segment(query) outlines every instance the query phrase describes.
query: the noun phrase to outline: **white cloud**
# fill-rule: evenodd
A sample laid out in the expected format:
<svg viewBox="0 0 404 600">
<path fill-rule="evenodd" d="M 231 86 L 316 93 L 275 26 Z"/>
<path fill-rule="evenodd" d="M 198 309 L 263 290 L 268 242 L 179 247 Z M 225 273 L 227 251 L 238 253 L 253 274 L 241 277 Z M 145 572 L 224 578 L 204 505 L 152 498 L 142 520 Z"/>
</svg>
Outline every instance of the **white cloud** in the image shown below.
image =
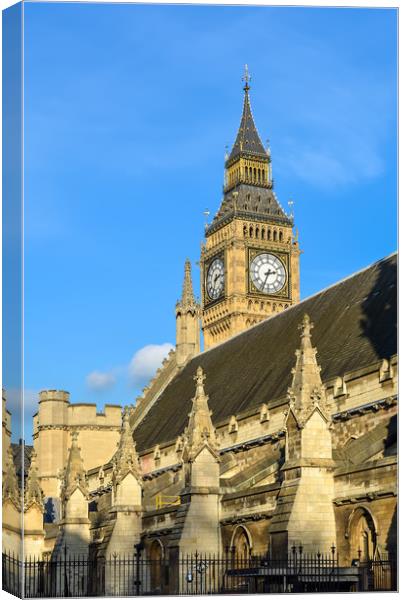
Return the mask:
<svg viewBox="0 0 404 600">
<path fill-rule="evenodd" d="M 86 383 L 89 388 L 95 391 L 103 391 L 109 389 L 115 385 L 116 379 L 113 373 L 108 372 L 92 371 L 86 378 Z"/>
<path fill-rule="evenodd" d="M 174 346 L 169 342 L 158 345 L 154 344 L 146 345 L 135 353 L 129 365 L 129 374 L 133 383 L 138 384 L 142 384 L 148 381 L 153 376 L 160 365 L 169 352 Z"/>
</svg>

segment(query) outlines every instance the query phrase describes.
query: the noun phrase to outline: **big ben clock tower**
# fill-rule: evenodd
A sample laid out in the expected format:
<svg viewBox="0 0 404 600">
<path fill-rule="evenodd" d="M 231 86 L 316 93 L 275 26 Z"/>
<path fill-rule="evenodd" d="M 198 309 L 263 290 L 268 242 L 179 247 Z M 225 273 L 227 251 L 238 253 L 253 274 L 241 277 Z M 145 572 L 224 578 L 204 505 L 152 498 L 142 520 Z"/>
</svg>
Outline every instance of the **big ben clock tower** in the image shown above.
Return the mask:
<svg viewBox="0 0 404 600">
<path fill-rule="evenodd" d="M 224 194 L 220 208 L 205 232 L 206 240 L 201 253 L 202 323 L 205 349 L 225 340 L 274 313 L 279 312 L 299 301 L 299 249 L 297 240 L 293 234 L 293 219 L 284 212 L 274 192 L 270 151 L 264 148 L 254 123 L 250 104 L 249 89 L 250 77 L 246 66 L 244 81 L 244 106 L 239 130 L 230 155 L 226 156 Z"/>
</svg>

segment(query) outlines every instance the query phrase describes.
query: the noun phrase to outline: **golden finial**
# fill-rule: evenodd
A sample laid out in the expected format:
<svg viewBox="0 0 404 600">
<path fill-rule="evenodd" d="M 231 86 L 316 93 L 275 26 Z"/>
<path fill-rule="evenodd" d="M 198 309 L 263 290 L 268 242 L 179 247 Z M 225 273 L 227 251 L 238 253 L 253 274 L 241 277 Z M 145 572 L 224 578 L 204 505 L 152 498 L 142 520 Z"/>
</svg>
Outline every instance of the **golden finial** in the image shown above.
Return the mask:
<svg viewBox="0 0 404 600">
<path fill-rule="evenodd" d="M 205 375 L 201 366 L 200 365 L 197 369 L 196 374 L 193 378 L 196 383 L 196 396 L 199 397 L 204 395 L 204 382 L 206 378 L 206 375 Z"/>
<path fill-rule="evenodd" d="M 250 90 L 249 82 L 251 81 L 251 77 L 249 73 L 248 66 L 249 65 L 245 64 L 244 71 L 244 75 L 241 80 L 245 81 L 244 90 L 244 91 L 248 92 L 249 88 Z"/>
<path fill-rule="evenodd" d="M 299 325 L 299 329 L 301 330 L 301 337 L 304 338 L 309 339 L 311 338 L 311 334 L 310 332 L 313 327 L 313 323 L 311 323 L 309 316 L 305 314 L 301 325 Z"/>
</svg>

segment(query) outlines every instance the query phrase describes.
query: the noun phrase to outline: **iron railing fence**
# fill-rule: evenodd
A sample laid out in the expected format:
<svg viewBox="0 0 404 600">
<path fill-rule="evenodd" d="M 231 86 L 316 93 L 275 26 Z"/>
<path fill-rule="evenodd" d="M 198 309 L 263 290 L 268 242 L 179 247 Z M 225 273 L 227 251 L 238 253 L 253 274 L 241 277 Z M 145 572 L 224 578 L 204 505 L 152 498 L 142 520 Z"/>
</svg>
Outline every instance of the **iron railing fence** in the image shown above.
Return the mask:
<svg viewBox="0 0 404 600">
<path fill-rule="evenodd" d="M 334 548 L 330 555 L 318 554 L 308 555 L 293 548 L 291 553 L 283 559 L 262 555 L 237 556 L 235 552 L 228 552 L 221 556 L 196 554 L 151 560 L 136 552 L 132 555 L 90 558 L 69 555 L 66 551 L 56 558 L 48 557 L 41 560 L 29 557 L 23 562 L 12 555 L 2 553 L 3 589 L 16 596 L 30 598 L 104 596 L 133 596 L 178 594 L 185 595 L 301 592 L 372 591 L 392 591 L 397 589 L 396 561 L 394 557 L 385 557 L 369 561 L 353 560 L 351 565 L 341 565 Z"/>
<path fill-rule="evenodd" d="M 377 559 L 359 563 L 360 583 L 361 591 L 393 591 L 397 590 L 397 562 L 395 558 L 389 558 L 385 556 Z"/>
</svg>

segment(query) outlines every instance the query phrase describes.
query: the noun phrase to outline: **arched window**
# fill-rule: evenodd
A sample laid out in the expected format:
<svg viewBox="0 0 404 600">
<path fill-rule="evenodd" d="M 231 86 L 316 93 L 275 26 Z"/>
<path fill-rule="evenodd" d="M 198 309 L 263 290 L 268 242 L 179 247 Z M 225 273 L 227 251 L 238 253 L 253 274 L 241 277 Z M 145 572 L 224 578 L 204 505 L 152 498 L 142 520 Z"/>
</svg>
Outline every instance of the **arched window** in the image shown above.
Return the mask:
<svg viewBox="0 0 404 600">
<path fill-rule="evenodd" d="M 248 179 L 248 168 L 249 167 L 245 166 L 245 179 Z"/>
<path fill-rule="evenodd" d="M 261 239 L 264 240 L 265 240 L 265 231 L 264 227 L 261 231 Z"/>
<path fill-rule="evenodd" d="M 256 227 L 255 234 L 256 239 L 260 238 L 259 237 L 259 229 L 260 228 Z"/>
<path fill-rule="evenodd" d="M 361 561 L 373 560 L 376 550 L 377 540 L 375 523 L 371 513 L 364 507 L 358 507 L 350 514 L 348 529 L 349 527 L 349 539 L 351 558 L 357 558 L 360 556 Z"/>
<path fill-rule="evenodd" d="M 252 179 L 252 169 L 250 166 L 249 171 L 249 177 L 251 181 Z"/>
<path fill-rule="evenodd" d="M 253 171 L 253 179 L 255 183 L 256 181 L 256 168 L 254 168 Z"/>
<path fill-rule="evenodd" d="M 267 240 L 270 241 L 271 239 L 271 229 L 268 229 L 267 234 Z"/>
<path fill-rule="evenodd" d="M 244 225 L 243 229 L 243 233 L 244 237 L 247 237 L 248 231 L 248 229 L 246 225 Z"/>
<path fill-rule="evenodd" d="M 261 171 L 262 170 L 258 169 L 258 181 L 260 184 L 261 180 Z"/>
<path fill-rule="evenodd" d="M 265 179 L 265 172 L 263 168 L 262 170 L 262 180 L 264 183 Z"/>
<path fill-rule="evenodd" d="M 253 236 L 253 226 L 250 226 L 249 234 L 252 239 Z"/>
<path fill-rule="evenodd" d="M 273 241 L 277 241 L 277 232 L 276 229 L 273 233 Z"/>
<path fill-rule="evenodd" d="M 281 230 L 279 233 L 279 242 L 282 242 L 283 240 L 283 233 Z"/>
</svg>

